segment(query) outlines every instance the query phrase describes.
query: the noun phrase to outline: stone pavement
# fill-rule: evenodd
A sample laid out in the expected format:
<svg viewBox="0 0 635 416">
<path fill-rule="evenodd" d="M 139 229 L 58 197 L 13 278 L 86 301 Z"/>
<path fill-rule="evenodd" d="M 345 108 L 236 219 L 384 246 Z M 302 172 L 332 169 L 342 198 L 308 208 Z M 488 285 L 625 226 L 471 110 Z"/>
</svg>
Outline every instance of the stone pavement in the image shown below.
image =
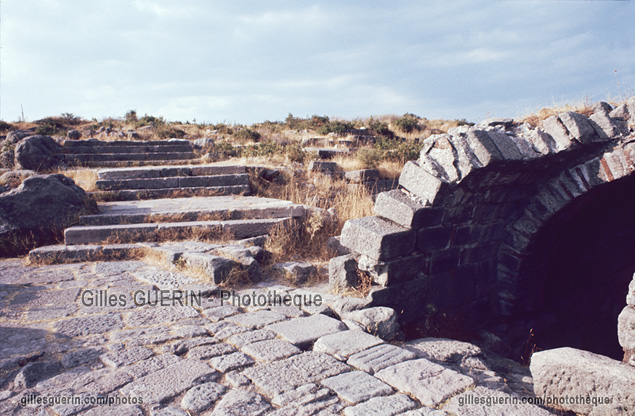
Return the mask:
<svg viewBox="0 0 635 416">
<path fill-rule="evenodd" d="M 347 416 L 388 415 L 549 415 L 548 410 L 529 404 L 498 404 L 488 406 L 480 401 L 533 395 L 529 370 L 466 343 L 441 339 L 422 339 L 395 345 L 343 323 L 336 313 L 347 300 L 325 293 L 291 288 L 267 283 L 220 297 L 216 287 L 173 272 L 167 272 L 138 261 L 83 263 L 28 267 L 19 259 L 0 260 L 0 415 L 164 415 L 343 415 Z M 287 305 L 267 305 L 277 294 Z M 199 293 L 212 294 L 208 297 L 186 296 Z"/>
</svg>

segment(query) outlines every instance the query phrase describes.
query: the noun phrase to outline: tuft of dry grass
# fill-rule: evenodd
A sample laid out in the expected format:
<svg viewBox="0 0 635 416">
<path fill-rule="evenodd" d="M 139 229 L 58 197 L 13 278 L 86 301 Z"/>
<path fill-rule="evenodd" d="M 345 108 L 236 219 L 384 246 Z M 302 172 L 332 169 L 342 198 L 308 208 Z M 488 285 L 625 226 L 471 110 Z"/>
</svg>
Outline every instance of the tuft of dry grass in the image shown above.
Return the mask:
<svg viewBox="0 0 635 416">
<path fill-rule="evenodd" d="M 584 115 L 589 116 L 593 113 L 592 107 L 592 103 L 588 97 L 577 103 L 569 103 L 558 105 L 554 104 L 554 106 L 542 108 L 534 112 L 524 116 L 519 119 L 520 122 L 526 122 L 533 127 L 538 127 L 542 121 L 552 116 L 556 116 L 559 114 L 570 111 L 576 112 Z"/>
<path fill-rule="evenodd" d="M 60 170 L 54 173 L 59 173 L 72 179 L 78 186 L 82 188 L 87 192 L 93 192 L 97 190 L 96 183 L 98 179 L 98 175 L 96 169 L 70 169 L 66 170 Z"/>
</svg>

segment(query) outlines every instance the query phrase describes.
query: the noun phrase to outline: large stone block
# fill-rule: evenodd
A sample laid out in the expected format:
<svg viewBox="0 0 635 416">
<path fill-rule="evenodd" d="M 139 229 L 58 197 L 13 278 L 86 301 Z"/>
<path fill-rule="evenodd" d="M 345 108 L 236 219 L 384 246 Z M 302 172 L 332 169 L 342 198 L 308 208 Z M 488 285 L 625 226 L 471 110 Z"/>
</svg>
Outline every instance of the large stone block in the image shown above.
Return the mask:
<svg viewBox="0 0 635 416">
<path fill-rule="evenodd" d="M 434 202 L 441 188 L 443 181 L 425 170 L 416 162 L 412 161 L 408 161 L 403 169 L 398 183 L 416 196 L 432 203 Z"/>
<path fill-rule="evenodd" d="M 504 131 L 496 130 L 488 131 L 488 135 L 505 160 L 519 160 L 523 158 L 523 156 L 516 144 Z"/>
<path fill-rule="evenodd" d="M 566 150 L 573 146 L 574 144 L 565 127 L 557 116 L 552 116 L 542 121 L 542 126 L 545 132 L 551 136 L 555 143 L 555 149 L 557 152 L 561 151 Z"/>
<path fill-rule="evenodd" d="M 411 197 L 401 190 L 396 190 L 380 193 L 377 197 L 374 208 L 376 215 L 386 218 L 404 227 L 416 229 L 422 226 L 425 211 L 424 208 L 428 205 L 426 201 Z"/>
<path fill-rule="evenodd" d="M 574 139 L 583 144 L 587 144 L 595 141 L 596 133 L 588 118 L 581 114 L 573 112 L 560 113 L 558 117 L 564 126 L 565 126 L 570 136 Z"/>
<path fill-rule="evenodd" d="M 429 267 L 429 255 L 425 254 L 419 254 L 387 261 L 377 261 L 366 256 L 361 256 L 358 265 L 359 269 L 370 273 L 374 283 L 384 286 L 392 285 L 414 279 L 419 273 L 428 271 Z"/>
<path fill-rule="evenodd" d="M 342 291 L 348 289 L 346 288 L 354 287 L 358 284 L 357 263 L 356 255 L 348 255 L 340 256 L 332 258 L 329 262 L 329 284 L 332 289 L 336 291 Z"/>
<path fill-rule="evenodd" d="M 532 355 L 530 368 L 534 383 L 534 391 L 537 397 L 554 397 L 567 403 L 546 403 L 548 406 L 590 416 L 611 415 L 625 415 L 632 414 L 635 407 L 635 376 L 635 368 L 610 358 L 589 352 L 567 347 L 537 352 Z"/>
<path fill-rule="evenodd" d="M 619 136 L 621 133 L 620 129 L 616 123 L 604 112 L 597 112 L 590 116 L 590 123 L 595 132 L 597 136 L 596 141 L 605 140 Z"/>
<path fill-rule="evenodd" d="M 411 254 L 414 249 L 415 241 L 415 232 L 377 216 L 371 216 L 347 221 L 342 230 L 340 243 L 356 252 L 365 255 L 376 260 L 385 260 L 407 255 Z"/>
<path fill-rule="evenodd" d="M 477 159 L 481 166 L 488 166 L 492 161 L 502 160 L 503 156 L 498 149 L 486 131 L 472 128 L 467 131 L 467 144 Z"/>
</svg>

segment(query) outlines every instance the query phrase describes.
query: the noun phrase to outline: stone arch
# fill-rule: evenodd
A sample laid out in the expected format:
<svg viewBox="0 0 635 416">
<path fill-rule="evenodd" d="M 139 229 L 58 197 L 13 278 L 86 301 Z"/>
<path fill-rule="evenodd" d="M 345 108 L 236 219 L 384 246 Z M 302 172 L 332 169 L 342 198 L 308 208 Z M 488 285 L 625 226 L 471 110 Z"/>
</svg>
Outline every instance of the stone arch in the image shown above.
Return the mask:
<svg viewBox="0 0 635 416">
<path fill-rule="evenodd" d="M 538 128 L 507 119 L 486 121 L 474 127 L 462 127 L 425 139 L 419 160 L 406 163 L 399 178 L 400 189 L 381 193 L 377 197 L 374 216 L 347 221 L 342 231 L 340 242 L 352 253 L 331 260 L 330 277 L 333 286 L 341 287 L 355 282 L 359 270 L 369 274 L 375 285 L 369 297 L 372 305 L 394 307 L 402 323 L 426 319 L 430 310 L 463 316 L 467 326 L 475 330 L 483 329 L 498 335 L 513 348 L 515 358 L 530 326 L 518 324 L 536 298 L 526 292 L 527 285 L 539 283 L 536 279 L 526 279 L 526 268 L 538 257 L 532 256 L 544 232 L 549 230 L 555 220 L 598 191 L 632 177 L 635 158 L 635 98 L 616 108 L 598 102 L 590 116 L 568 112 L 543 120 Z"/>
<path fill-rule="evenodd" d="M 621 350 L 617 341 L 617 317 L 623 306 L 623 299 L 635 268 L 635 146 L 635 141 L 630 140 L 605 150 L 603 154 L 564 170 L 540 186 L 518 219 L 508 227 L 499 249 L 497 263 L 497 276 L 499 291 L 496 296 L 495 310 L 511 343 L 519 347 L 531 335 L 538 348 L 570 346 L 592 351 L 620 359 Z M 609 281 L 600 281 L 603 275 Z"/>
</svg>

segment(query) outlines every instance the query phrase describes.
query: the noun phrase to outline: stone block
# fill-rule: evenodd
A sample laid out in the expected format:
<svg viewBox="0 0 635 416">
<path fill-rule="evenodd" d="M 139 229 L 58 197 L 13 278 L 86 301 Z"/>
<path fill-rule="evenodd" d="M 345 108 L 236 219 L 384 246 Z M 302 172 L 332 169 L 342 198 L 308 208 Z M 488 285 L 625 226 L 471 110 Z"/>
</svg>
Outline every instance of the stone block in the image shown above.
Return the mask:
<svg viewBox="0 0 635 416">
<path fill-rule="evenodd" d="M 252 380 L 256 387 L 270 397 L 273 397 L 292 390 L 300 386 L 311 383 L 318 382 L 329 377 L 350 371 L 350 367 L 327 354 L 311 351 L 301 354 L 292 356 L 282 360 L 256 366 L 248 369 L 244 371 L 245 376 Z"/>
<path fill-rule="evenodd" d="M 285 320 L 286 316 L 282 314 L 267 310 L 260 310 L 258 311 L 235 315 L 225 318 L 225 321 L 232 322 L 246 327 L 250 329 L 254 329 L 263 328 L 264 326 Z"/>
<path fill-rule="evenodd" d="M 274 264 L 273 268 L 281 271 L 285 274 L 285 278 L 293 283 L 298 285 L 306 283 L 311 277 L 317 275 L 317 268 L 310 263 L 304 262 L 286 262 L 284 263 L 280 263 Z"/>
<path fill-rule="evenodd" d="M 383 343 L 383 339 L 358 330 L 348 330 L 324 336 L 318 339 L 314 345 L 313 350 L 319 352 L 325 352 L 337 357 L 346 357 L 369 348 Z"/>
<path fill-rule="evenodd" d="M 205 253 L 186 252 L 181 256 L 182 260 L 186 262 L 189 268 L 195 269 L 199 269 L 205 272 L 206 274 L 214 284 L 220 284 L 228 279 L 233 269 L 238 266 L 234 261 L 226 258 Z"/>
<path fill-rule="evenodd" d="M 332 258 L 329 262 L 329 286 L 336 291 L 343 291 L 351 287 L 356 287 L 358 283 L 357 260 L 355 255 L 349 255 L 340 256 Z"/>
<path fill-rule="evenodd" d="M 635 368 L 607 357 L 585 351 L 565 347 L 534 353 L 531 358 L 530 369 L 534 384 L 534 391 L 537 397 L 582 398 L 581 400 L 570 400 L 565 403 L 550 404 L 550 406 L 559 409 L 592 416 L 609 415 L 625 415 L 635 408 L 635 390 L 624 386 L 635 386 Z M 605 403 L 603 399 L 608 399 L 609 403 Z"/>
<path fill-rule="evenodd" d="M 381 344 L 357 353 L 350 356 L 347 362 L 348 364 L 367 372 L 371 374 L 375 373 L 383 369 L 400 363 L 408 360 L 412 360 L 418 358 L 414 352 L 389 344 Z"/>
<path fill-rule="evenodd" d="M 416 250 L 420 252 L 434 251 L 444 249 L 448 247 L 453 230 L 453 228 L 449 226 L 441 226 L 437 227 L 425 228 L 419 231 L 417 235 Z"/>
<path fill-rule="evenodd" d="M 264 400 L 260 395 L 250 391 L 239 389 L 232 389 L 225 395 L 215 407 L 213 412 L 210 413 L 210 416 L 234 416 L 245 415 L 262 416 L 268 414 L 272 409 L 271 405 Z"/>
<path fill-rule="evenodd" d="M 502 160 L 503 156 L 498 149 L 486 131 L 474 128 L 470 128 L 467 132 L 466 142 L 469 148 L 476 158 L 480 167 L 487 166 L 492 162 Z"/>
<path fill-rule="evenodd" d="M 519 160 L 523 159 L 523 155 L 518 148 L 514 140 L 511 139 L 504 131 L 498 130 L 492 130 L 487 132 L 491 140 L 494 145 L 498 149 L 504 160 Z"/>
<path fill-rule="evenodd" d="M 318 314 L 307 317 L 301 317 L 282 322 L 277 323 L 267 326 L 267 328 L 278 334 L 282 338 L 301 348 L 309 345 L 321 337 L 326 335 L 345 330 L 346 326 L 340 321 L 322 314 Z"/>
<path fill-rule="evenodd" d="M 352 371 L 322 380 L 321 383 L 332 390 L 345 401 L 352 404 L 356 404 L 378 396 L 384 396 L 393 393 L 393 389 L 385 383 L 370 375 L 361 371 Z"/>
<path fill-rule="evenodd" d="M 557 116 L 552 116 L 542 121 L 542 127 L 545 132 L 550 135 L 555 143 L 555 151 L 558 152 L 568 149 L 575 145 L 568 133 L 565 127 Z"/>
<path fill-rule="evenodd" d="M 419 199 L 409 197 L 403 190 L 393 190 L 378 194 L 375 204 L 374 210 L 376 215 L 390 220 L 406 228 L 417 229 L 422 226 L 425 212 L 424 208 L 428 205 Z"/>
<path fill-rule="evenodd" d="M 379 179 L 379 171 L 376 169 L 363 169 L 361 170 L 349 171 L 345 173 L 344 178 L 350 182 L 357 183 L 367 182 L 371 181 L 375 181 Z"/>
<path fill-rule="evenodd" d="M 430 407 L 435 407 L 449 398 L 474 385 L 473 379 L 425 359 L 418 359 L 400 363 L 377 372 L 375 376 L 400 391 L 411 395 L 417 399 L 424 405 Z"/>
<path fill-rule="evenodd" d="M 251 343 L 242 348 L 242 351 L 252 357 L 256 360 L 262 362 L 271 362 L 279 360 L 301 353 L 302 351 L 294 345 L 287 341 L 279 339 L 273 339 L 252 343 Z"/>
<path fill-rule="evenodd" d="M 581 114 L 574 112 L 566 112 L 558 115 L 560 120 L 567 130 L 571 138 L 583 144 L 588 144 L 594 142 L 596 138 L 596 132 L 594 128 L 587 117 Z"/>
<path fill-rule="evenodd" d="M 528 135 L 530 141 L 536 151 L 544 155 L 552 153 L 557 151 L 557 145 L 553 137 L 540 128 L 536 129 L 531 131 Z"/>
<path fill-rule="evenodd" d="M 181 407 L 189 412 L 199 413 L 209 408 L 227 391 L 227 387 L 214 382 L 207 382 L 194 387 L 187 391 L 181 401 Z"/>
<path fill-rule="evenodd" d="M 377 261 L 366 256 L 360 256 L 358 263 L 358 269 L 369 272 L 374 283 L 383 286 L 388 286 L 414 279 L 419 273 L 429 271 L 430 257 L 428 254 L 417 254 L 409 256 L 386 261 Z"/>
<path fill-rule="evenodd" d="M 370 334 L 375 335 L 385 340 L 390 341 L 396 336 L 399 330 L 399 325 L 397 322 L 397 315 L 394 309 L 386 307 L 373 307 L 349 312 L 343 315 L 344 318 L 359 323 L 364 330 Z"/>
<path fill-rule="evenodd" d="M 627 306 L 622 311 L 618 317 L 618 339 L 620 344 L 624 350 L 628 350 L 635 351 L 635 306 Z"/>
<path fill-rule="evenodd" d="M 606 140 L 620 136 L 621 134 L 620 128 L 618 126 L 607 114 L 599 112 L 601 113 L 595 113 L 590 116 L 590 123 L 596 135 L 596 141 Z"/>
<path fill-rule="evenodd" d="M 393 416 L 405 411 L 413 409 L 417 407 L 417 403 L 404 394 L 394 394 L 396 395 L 385 396 L 372 398 L 368 401 L 352 406 L 346 407 L 343 412 L 344 416 Z"/>
<path fill-rule="evenodd" d="M 341 236 L 341 243 L 356 252 L 367 256 L 377 260 L 385 260 L 397 257 L 411 254 L 414 249 L 415 240 L 415 236 L 414 232 L 382 218 L 374 216 L 350 220 L 346 222 L 343 228 Z"/>
<path fill-rule="evenodd" d="M 418 355 L 419 357 L 424 358 L 438 362 L 453 363 L 460 363 L 467 358 L 481 355 L 482 351 L 478 346 L 465 342 L 441 338 L 422 338 L 404 343 L 404 347 Z"/>
<path fill-rule="evenodd" d="M 308 169 L 311 172 L 334 172 L 337 168 L 338 166 L 336 162 L 331 162 L 319 161 L 315 160 L 310 162 Z"/>
<path fill-rule="evenodd" d="M 408 161 L 403 169 L 399 179 L 399 184 L 416 196 L 433 204 L 442 186 L 443 181 L 425 170 L 416 162 L 412 161 Z"/>
<path fill-rule="evenodd" d="M 517 396 L 482 386 L 479 386 L 474 389 L 458 395 L 449 400 L 447 404 L 443 406 L 443 410 L 449 412 L 440 414 L 438 416 L 448 415 L 485 416 L 495 415 L 532 416 L 553 416 L 553 413 L 536 405 L 528 403 L 521 403 L 515 404 L 514 402 L 519 400 Z M 429 413 L 422 413 L 422 415 L 431 416 L 437 416 L 437 413 Z"/>
</svg>

